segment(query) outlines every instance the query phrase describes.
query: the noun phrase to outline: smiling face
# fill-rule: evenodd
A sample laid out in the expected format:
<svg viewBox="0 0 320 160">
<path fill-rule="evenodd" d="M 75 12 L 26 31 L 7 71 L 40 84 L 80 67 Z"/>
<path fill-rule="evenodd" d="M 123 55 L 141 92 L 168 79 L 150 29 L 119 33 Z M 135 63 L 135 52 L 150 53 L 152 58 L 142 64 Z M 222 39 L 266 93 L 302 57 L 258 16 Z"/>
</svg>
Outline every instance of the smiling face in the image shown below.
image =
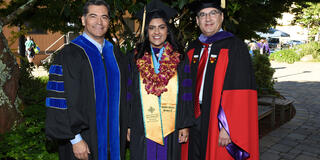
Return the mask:
<svg viewBox="0 0 320 160">
<path fill-rule="evenodd" d="M 167 26 L 165 22 L 162 18 L 155 18 L 151 20 L 148 26 L 148 35 L 150 43 L 153 48 L 162 48 L 166 39 L 167 39 L 168 30 Z"/>
<path fill-rule="evenodd" d="M 102 44 L 104 39 L 105 33 L 106 33 L 108 29 L 109 21 L 108 8 L 103 5 L 90 5 L 88 8 L 88 12 L 86 15 L 81 18 L 83 26 L 85 27 L 84 30 L 89 37 L 90 37 L 99 43 Z"/>
<path fill-rule="evenodd" d="M 224 17 L 222 12 L 215 8 L 207 8 L 200 10 L 196 19 L 197 23 L 203 35 L 207 36 L 211 36 L 220 30 L 221 28 Z"/>
</svg>

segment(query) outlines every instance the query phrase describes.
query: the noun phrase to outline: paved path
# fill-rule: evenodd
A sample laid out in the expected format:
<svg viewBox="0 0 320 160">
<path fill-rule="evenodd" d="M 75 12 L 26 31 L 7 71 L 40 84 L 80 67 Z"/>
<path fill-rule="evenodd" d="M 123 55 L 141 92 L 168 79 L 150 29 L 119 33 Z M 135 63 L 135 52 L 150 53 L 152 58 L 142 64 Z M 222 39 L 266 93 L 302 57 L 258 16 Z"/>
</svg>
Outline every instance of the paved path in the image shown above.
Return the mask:
<svg viewBox="0 0 320 160">
<path fill-rule="evenodd" d="M 294 105 L 296 109 L 296 114 L 293 119 L 267 135 L 260 140 L 260 160 L 320 160 L 320 63 L 311 63 L 301 62 L 290 64 L 272 62 L 272 67 L 276 69 L 274 76 L 277 80 L 275 87 L 284 97 L 295 99 Z"/>
</svg>

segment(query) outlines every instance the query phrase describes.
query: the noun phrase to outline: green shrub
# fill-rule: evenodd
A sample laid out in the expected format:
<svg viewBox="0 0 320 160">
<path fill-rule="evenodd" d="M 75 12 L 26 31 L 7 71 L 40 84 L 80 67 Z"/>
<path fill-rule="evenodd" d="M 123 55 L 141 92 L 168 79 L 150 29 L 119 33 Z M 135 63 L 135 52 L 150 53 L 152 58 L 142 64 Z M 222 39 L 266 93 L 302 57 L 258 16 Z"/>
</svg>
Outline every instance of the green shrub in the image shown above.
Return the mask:
<svg viewBox="0 0 320 160">
<path fill-rule="evenodd" d="M 269 58 L 271 59 L 269 60 L 274 60 L 280 62 L 293 63 L 300 60 L 301 56 L 296 53 L 294 49 L 285 49 L 283 50 L 282 50 L 272 53 Z"/>
<path fill-rule="evenodd" d="M 50 153 L 46 150 L 49 146 L 53 146 L 54 144 L 47 142 L 44 132 L 44 127 L 45 109 L 43 105 L 31 105 L 26 107 L 23 111 L 23 115 L 24 119 L 22 123 L 21 123 L 11 131 L 3 135 L 2 135 L 0 143 L 0 159 L 33 160 L 57 160 L 58 158 L 57 153 Z"/>
<path fill-rule="evenodd" d="M 274 89 L 274 84 L 273 75 L 275 71 L 271 66 L 270 62 L 267 55 L 263 55 L 255 53 L 253 57 L 252 58 L 252 62 L 255 73 L 255 77 L 257 85 L 258 92 L 260 95 L 263 94 L 273 94 L 275 90 Z"/>
<path fill-rule="evenodd" d="M 312 55 L 315 60 L 318 56 L 320 59 L 320 44 L 317 42 L 309 42 L 311 43 L 302 44 L 294 47 L 294 48 L 298 54 L 302 57 L 306 55 Z"/>
<path fill-rule="evenodd" d="M 25 106 L 22 110 L 22 115 L 23 119 L 22 122 L 13 127 L 11 131 L 1 136 L 0 147 L 0 159 L 32 160 L 57 160 L 58 158 L 57 154 L 55 150 L 57 147 L 53 143 L 46 140 L 44 128 L 45 126 L 45 105 L 44 105 L 46 94 L 46 84 L 48 80 L 48 77 L 35 78 L 31 76 L 30 72 L 33 67 L 28 63 L 22 63 L 21 69 L 20 86 L 18 92 L 20 97 L 25 105 Z"/>
</svg>

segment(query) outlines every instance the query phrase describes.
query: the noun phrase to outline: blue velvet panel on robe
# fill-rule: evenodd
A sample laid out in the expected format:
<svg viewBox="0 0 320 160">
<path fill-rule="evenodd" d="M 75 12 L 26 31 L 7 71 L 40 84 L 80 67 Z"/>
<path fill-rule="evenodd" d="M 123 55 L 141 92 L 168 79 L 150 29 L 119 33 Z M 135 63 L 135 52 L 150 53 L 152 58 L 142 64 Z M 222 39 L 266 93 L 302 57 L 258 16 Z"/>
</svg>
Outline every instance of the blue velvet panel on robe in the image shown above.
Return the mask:
<svg viewBox="0 0 320 160">
<path fill-rule="evenodd" d="M 95 45 L 88 40 L 82 36 L 78 36 L 75 40 L 71 41 L 84 49 L 90 62 L 91 67 L 93 72 L 94 80 L 94 85 L 96 101 L 96 116 L 97 126 L 98 148 L 98 160 L 108 160 L 108 142 L 110 145 L 110 156 L 111 160 L 120 160 L 120 129 L 119 118 L 120 96 L 120 70 L 113 51 L 113 45 L 109 42 L 105 40 L 105 44 L 103 50 L 103 55 L 105 59 L 106 70 L 101 56 L 98 50 Z M 110 138 L 108 140 L 108 133 Z M 109 133 L 108 130 L 108 124 L 109 126 Z"/>
</svg>

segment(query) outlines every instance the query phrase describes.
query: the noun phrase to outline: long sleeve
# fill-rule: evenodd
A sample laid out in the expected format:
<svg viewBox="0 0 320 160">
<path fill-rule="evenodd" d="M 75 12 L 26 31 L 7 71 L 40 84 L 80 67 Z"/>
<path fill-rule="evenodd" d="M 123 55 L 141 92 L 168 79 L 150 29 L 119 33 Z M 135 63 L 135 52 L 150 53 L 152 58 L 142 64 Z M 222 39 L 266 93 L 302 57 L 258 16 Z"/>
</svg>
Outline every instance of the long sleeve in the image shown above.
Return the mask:
<svg viewBox="0 0 320 160">
<path fill-rule="evenodd" d="M 178 112 L 178 117 L 177 128 L 179 129 L 183 128 L 190 127 L 194 124 L 194 119 L 193 104 L 194 96 L 192 92 L 192 78 L 191 71 L 189 63 L 189 60 L 187 56 L 185 56 L 183 61 L 181 61 L 178 67 L 179 81 L 179 91 Z"/>
<path fill-rule="evenodd" d="M 71 46 L 67 46 L 60 52 L 62 53 L 57 54 L 52 65 L 51 66 L 49 72 L 49 81 L 47 85 L 47 90 L 48 92 L 46 100 L 46 104 L 47 108 L 46 113 L 46 133 L 50 138 L 57 139 L 73 139 L 75 135 L 80 133 L 82 129 L 87 128 L 87 123 L 85 122 L 85 118 L 83 114 L 83 102 L 86 100 L 82 100 L 83 96 L 81 94 L 81 83 L 85 83 L 84 82 L 81 77 L 81 72 L 82 66 L 82 61 L 79 53 L 74 53 L 75 49 L 71 51 Z"/>
<path fill-rule="evenodd" d="M 130 123 L 134 122 L 132 120 L 132 111 L 133 99 L 133 95 L 132 95 L 134 91 L 133 78 L 134 56 L 133 52 L 128 52 L 127 55 L 127 99 L 129 115 L 128 117 L 129 119 L 128 129 L 129 128 L 133 125 Z"/>
</svg>

